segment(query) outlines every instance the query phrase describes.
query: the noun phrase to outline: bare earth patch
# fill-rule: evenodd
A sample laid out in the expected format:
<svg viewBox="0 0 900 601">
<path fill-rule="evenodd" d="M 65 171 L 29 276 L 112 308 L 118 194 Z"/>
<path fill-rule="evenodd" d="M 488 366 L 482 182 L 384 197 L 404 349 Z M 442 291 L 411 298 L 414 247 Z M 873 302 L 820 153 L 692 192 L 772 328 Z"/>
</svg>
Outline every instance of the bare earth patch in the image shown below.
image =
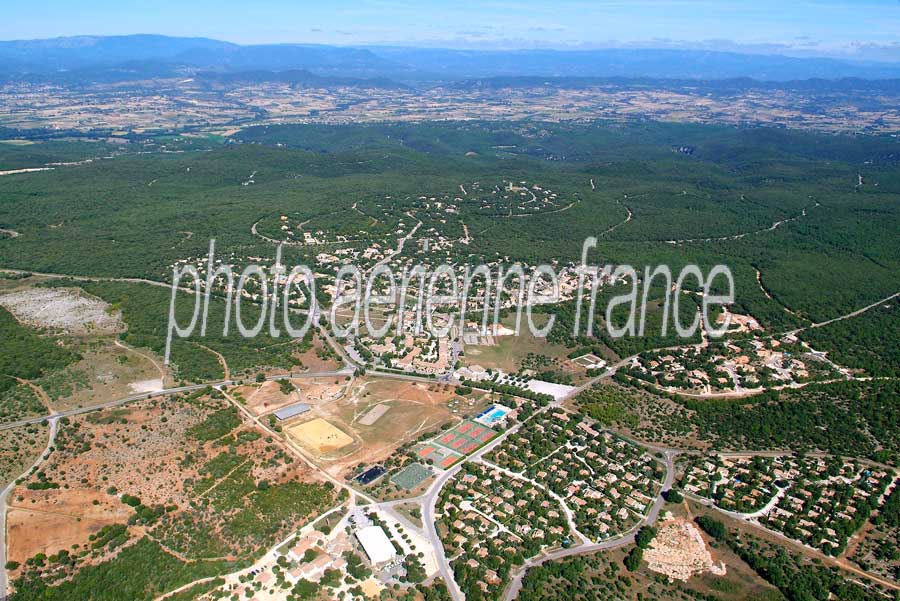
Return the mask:
<svg viewBox="0 0 900 601">
<path fill-rule="evenodd" d="M 255 415 L 260 415 L 297 402 L 301 400 L 300 393 L 295 389 L 291 394 L 284 394 L 281 389 L 280 383 L 275 381 L 267 381 L 261 384 L 246 384 L 233 389 L 232 393 L 241 398 L 247 408 Z"/>
<path fill-rule="evenodd" d="M 163 389 L 163 383 L 162 379 L 158 378 L 156 379 L 151 379 L 138 381 L 128 384 L 130 390 L 136 393 L 140 393 L 155 392 Z"/>
<path fill-rule="evenodd" d="M 312 415 L 326 419 L 354 438 L 355 444 L 323 458 L 322 467 L 336 477 L 343 477 L 345 471 L 360 464 L 369 464 L 385 461 L 400 445 L 414 440 L 424 433 L 437 429 L 441 424 L 456 421 L 447 404 L 454 395 L 454 390 L 449 386 L 362 377 L 355 379 L 349 391 L 335 402 L 325 402 L 314 404 Z"/>
<path fill-rule="evenodd" d="M 290 436 L 305 447 L 319 454 L 326 454 L 342 448 L 353 443 L 354 439 L 324 419 L 316 418 L 315 419 L 288 427 L 287 431 Z"/>
<path fill-rule="evenodd" d="M 149 507 L 167 507 L 165 514 L 148 523 L 139 522 L 128 527 L 135 539 L 147 533 L 186 557 L 231 557 L 245 549 L 255 553 L 256 545 L 271 545 L 306 516 L 285 512 L 274 506 L 266 517 L 260 518 L 260 527 L 273 524 L 271 533 L 256 540 L 254 528 L 233 517 L 252 507 L 250 499 L 256 490 L 256 483 L 264 480 L 275 490 L 280 486 L 319 481 L 304 465 L 293 461 L 283 450 L 249 424 L 238 424 L 224 438 L 213 438 L 208 429 L 217 427 L 230 405 L 221 400 L 207 397 L 159 397 L 122 407 L 71 418 L 71 422 L 61 424 L 54 447 L 57 450 L 41 465 L 40 475 L 32 475 L 15 488 L 9 497 L 8 558 L 21 563 L 39 553 L 50 555 L 62 549 L 90 547 L 90 536 L 105 526 L 128 523 L 136 511 L 125 502 L 125 493 Z M 46 488 L 34 487 L 41 477 L 53 485 Z M 219 422 L 206 420 L 219 415 Z"/>
<path fill-rule="evenodd" d="M 717 575 L 725 575 L 725 563 L 715 564 L 698 528 L 691 522 L 682 519 L 668 520 L 660 526 L 656 537 L 644 554 L 651 570 L 681 581 L 688 581 L 692 576 L 708 572 Z"/>
<path fill-rule="evenodd" d="M 33 288 L 0 296 L 0 304 L 14 314 L 16 318 L 25 323 L 39 327 L 59 329 L 71 333 L 79 334 L 94 333 L 116 333 L 123 330 L 124 326 L 119 313 L 110 313 L 109 305 L 100 300 L 73 289 Z"/>
<path fill-rule="evenodd" d="M 17 492 L 17 498 L 11 501 L 8 517 L 9 559 L 21 563 L 41 552 L 51 554 L 63 549 L 71 549 L 74 544 L 85 545 L 90 535 L 100 530 L 104 526 L 127 521 L 130 514 L 129 508 L 120 503 L 117 498 L 97 492 L 81 490 L 73 491 L 67 495 L 52 496 L 19 488 Z M 95 498 L 99 504 L 93 505 Z"/>
<path fill-rule="evenodd" d="M 81 347 L 82 359 L 60 372 L 49 374 L 36 382 L 50 396 L 53 408 L 61 410 L 94 405 L 131 395 L 156 391 L 164 388 L 160 370 L 149 355 L 101 340 L 94 342 L 91 336 L 91 342 Z"/>
</svg>

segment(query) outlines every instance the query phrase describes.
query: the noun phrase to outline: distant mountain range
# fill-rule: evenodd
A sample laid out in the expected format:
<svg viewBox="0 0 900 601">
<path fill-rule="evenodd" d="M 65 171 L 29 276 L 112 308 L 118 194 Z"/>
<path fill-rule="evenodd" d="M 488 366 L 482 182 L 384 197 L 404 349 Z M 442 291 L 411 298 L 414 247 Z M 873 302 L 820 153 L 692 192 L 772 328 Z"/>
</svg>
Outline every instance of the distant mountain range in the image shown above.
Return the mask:
<svg viewBox="0 0 900 601">
<path fill-rule="evenodd" d="M 318 77 L 338 77 L 351 84 L 358 79 L 374 79 L 378 85 L 388 85 L 388 80 L 407 83 L 510 77 L 585 78 L 643 78 L 693 80 L 719 80 L 743 78 L 777 82 L 796 80 L 853 78 L 874 80 L 900 78 L 900 63 L 858 63 L 825 58 L 801 58 L 692 50 L 654 49 L 610 49 L 579 51 L 532 50 L 502 51 L 455 50 L 381 46 L 347 47 L 299 44 L 241 45 L 204 38 L 182 38 L 153 35 L 93 36 L 0 42 L 0 78 L 70 82 L 121 81 L 163 77 L 193 76 L 200 73 L 221 78 L 241 73 L 258 80 Z"/>
</svg>

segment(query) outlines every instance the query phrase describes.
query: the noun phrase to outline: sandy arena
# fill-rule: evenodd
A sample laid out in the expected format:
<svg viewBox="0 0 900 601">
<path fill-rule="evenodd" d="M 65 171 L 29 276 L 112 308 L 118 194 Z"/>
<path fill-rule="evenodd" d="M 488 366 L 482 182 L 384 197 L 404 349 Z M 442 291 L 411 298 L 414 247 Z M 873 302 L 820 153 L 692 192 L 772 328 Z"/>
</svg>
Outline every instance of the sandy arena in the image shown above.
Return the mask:
<svg viewBox="0 0 900 601">
<path fill-rule="evenodd" d="M 285 430 L 292 438 L 306 448 L 322 455 L 338 450 L 355 442 L 351 437 L 324 419 L 317 418 L 310 421 L 290 426 Z"/>
</svg>

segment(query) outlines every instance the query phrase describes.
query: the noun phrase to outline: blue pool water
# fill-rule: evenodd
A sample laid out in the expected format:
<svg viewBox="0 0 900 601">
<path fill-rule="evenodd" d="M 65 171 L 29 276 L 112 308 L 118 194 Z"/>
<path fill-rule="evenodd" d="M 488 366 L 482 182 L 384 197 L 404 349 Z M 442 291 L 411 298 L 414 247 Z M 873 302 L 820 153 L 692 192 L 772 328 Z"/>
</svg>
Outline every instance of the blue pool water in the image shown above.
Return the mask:
<svg viewBox="0 0 900 601">
<path fill-rule="evenodd" d="M 483 422 L 489 425 L 501 420 L 506 415 L 507 411 L 506 409 L 493 406 L 483 412 L 478 417 Z"/>
</svg>

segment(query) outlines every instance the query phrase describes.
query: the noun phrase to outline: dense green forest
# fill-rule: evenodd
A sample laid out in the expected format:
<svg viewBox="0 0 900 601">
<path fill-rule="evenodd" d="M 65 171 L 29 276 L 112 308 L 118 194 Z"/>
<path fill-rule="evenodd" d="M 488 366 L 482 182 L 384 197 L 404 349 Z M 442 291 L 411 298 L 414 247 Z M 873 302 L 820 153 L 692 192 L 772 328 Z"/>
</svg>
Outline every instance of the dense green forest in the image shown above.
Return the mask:
<svg viewBox="0 0 900 601">
<path fill-rule="evenodd" d="M 587 235 L 599 238 L 588 260 L 594 264 L 669 265 L 676 274 L 684 265 L 728 265 L 735 276 L 735 311 L 755 316 L 770 332 L 782 332 L 843 315 L 900 291 L 900 249 L 895 240 L 900 227 L 899 141 L 892 138 L 826 135 L 770 129 L 674 124 L 448 122 L 444 123 L 329 126 L 286 125 L 248 128 L 223 145 L 170 143 L 181 151 L 162 153 L 151 143 L 143 155 L 126 145 L 114 158 L 1 178 L 0 228 L 19 235 L 0 235 L 1 267 L 86 276 L 144 277 L 164 282 L 178 261 L 203 262 L 211 239 L 216 238 L 218 256 L 239 266 L 251 262 L 272 263 L 276 246 L 260 236 L 280 236 L 282 216 L 332 234 L 353 234 L 348 245 L 392 244 L 398 223 L 413 214 L 453 240 L 466 228 L 472 240 L 449 251 L 457 262 L 508 261 L 575 263 Z M 803 334 L 837 360 L 875 375 L 896 375 L 896 313 L 885 309 Z M 480 181 L 486 188 L 508 181 L 534 183 L 558 193 L 564 209 L 517 218 L 490 210 L 459 191 Z M 9 165 L 34 167 L 109 152 L 103 144 L 52 142 L 0 148 L 0 159 Z M 220 373 L 214 358 L 181 341 L 174 352 L 185 379 L 211 379 Z M 163 301 L 151 291 L 147 300 L 107 288 L 109 298 L 120 299 L 134 324 L 156 317 Z M 242 370 L 254 352 L 275 366 L 285 359 L 223 339 L 210 344 Z M 622 356 L 678 341 L 670 334 L 602 341 Z M 333 244 L 285 247 L 285 264 L 311 263 L 317 254 L 338 248 Z M 427 215 L 423 199 L 457 197 L 457 214 Z M 567 339 L 563 326 L 571 324 L 571 307 L 563 306 L 554 336 L 571 345 L 594 344 L 596 340 Z M 157 350 L 159 330 L 136 324 L 127 336 Z M 648 331 L 659 331 L 658 303 L 650 307 Z M 415 260 L 422 247 L 408 243 L 403 254 Z M 688 145 L 692 153 L 672 152 Z"/>
<path fill-rule="evenodd" d="M 207 334 L 201 337 L 199 323 L 193 336 L 185 339 L 173 338 L 171 361 L 180 379 L 198 382 L 222 379 L 225 373 L 216 356 L 206 348 L 213 349 L 224 357 L 232 373 L 237 376 L 265 366 L 285 368 L 297 367 L 299 363 L 292 354 L 310 347 L 310 340 L 297 340 L 290 344 L 288 338 L 275 339 L 269 336 L 266 329 L 254 338 L 245 338 L 240 335 L 234 323 L 234 314 L 232 310 L 228 336 L 222 336 L 225 319 L 225 300 L 213 297 L 210 301 Z M 77 286 L 109 303 L 121 312 L 128 328 L 122 339 L 133 346 L 149 348 L 160 355 L 164 354 L 171 292 L 167 288 L 142 283 L 57 280 L 48 285 L 68 287 Z M 179 324 L 189 324 L 194 306 L 194 297 L 185 293 L 176 304 L 176 317 Z M 259 307 L 246 301 L 242 306 L 242 318 L 246 324 L 256 323 L 260 312 Z"/>
<path fill-rule="evenodd" d="M 721 521 L 702 515 L 695 520 L 709 535 L 723 543 L 767 581 L 779 589 L 788 601 L 828 601 L 835 598 L 844 601 L 879 601 L 890 597 L 891 593 L 875 585 L 865 587 L 850 580 L 835 567 L 827 567 L 819 561 L 809 561 L 798 554 L 755 537 L 728 529 Z"/>
<path fill-rule="evenodd" d="M 5 309 L 0 306 L 0 338 L 3 342 L 0 346 L 0 394 L 17 386 L 16 377 L 28 380 L 37 378 L 50 372 L 64 367 L 80 358 L 78 354 L 65 346 L 61 346 L 56 338 L 42 335 L 37 331 L 19 323 L 14 316 Z"/>
<path fill-rule="evenodd" d="M 109 156 L 114 152 L 115 146 L 110 144 L 98 142 L 50 141 L 43 141 L 39 143 L 22 143 L 0 142 L 0 171 L 33 168 L 52 167 L 59 163 L 77 162 Z"/>
<path fill-rule="evenodd" d="M 225 573 L 240 566 L 223 561 L 184 563 L 166 552 L 156 542 L 144 537 L 136 543 L 123 549 L 115 558 L 96 565 L 88 565 L 79 570 L 72 579 L 63 582 L 57 586 L 49 586 L 41 579 L 30 573 L 15 582 L 15 593 L 9 598 L 13 601 L 50 600 L 69 601 L 76 599 L 91 599 L 96 601 L 151 600 L 165 592 L 199 579 Z M 68 556 L 67 552 L 64 557 L 57 558 L 59 564 L 64 565 Z"/>
<path fill-rule="evenodd" d="M 796 391 L 771 391 L 748 399 L 683 401 L 686 407 L 693 411 L 692 419 L 699 429 L 699 435 L 721 449 L 786 450 L 805 451 L 820 450 L 843 456 L 864 457 L 900 466 L 900 405 L 896 402 L 900 395 L 900 381 L 884 381 L 835 383 L 823 385 L 812 385 Z"/>
<path fill-rule="evenodd" d="M 860 315 L 803 332 L 801 337 L 812 345 L 816 350 L 827 352 L 830 359 L 845 367 L 862 370 L 868 375 L 875 377 L 900 377 L 900 305 L 896 298 L 889 302 L 878 306 Z"/>
<path fill-rule="evenodd" d="M 896 140 L 815 135 L 796 132 L 669 124 L 613 125 L 447 123 L 416 126 L 295 126 L 252 128 L 236 136 L 243 144 L 178 154 L 123 154 L 115 159 L 2 179 L 4 198 L 0 206 L 0 227 L 21 232 L 18 238 L 0 240 L 5 266 L 71 274 L 167 277 L 174 260 L 204 255 L 210 238 L 216 238 L 223 253 L 235 253 L 236 258 L 271 257 L 275 248 L 250 232 L 251 224 L 282 215 L 315 216 L 390 196 L 394 199 L 456 193 L 461 183 L 528 180 L 582 200 L 566 211 L 514 220 L 470 216 L 474 240 L 465 251 L 475 259 L 502 256 L 529 261 L 578 260 L 583 239 L 591 234 L 601 239 L 593 261 L 680 265 L 728 263 L 738 275 L 738 301 L 774 326 L 783 303 L 803 317 L 818 320 L 844 313 L 897 291 L 898 247 L 892 242 L 900 224 L 900 179 L 888 158 L 898 145 Z M 289 260 L 310 259 L 309 249 L 292 247 Z M 756 281 L 756 268 L 775 300 L 766 299 Z M 696 147 L 691 156 L 671 152 L 673 144 Z M 862 172 L 872 184 L 857 188 L 856 173 Z M 56 146 L 33 145 L 53 155 Z M 253 185 L 241 185 L 255 172 Z M 770 232 L 773 223 L 791 219 Z"/>
</svg>

